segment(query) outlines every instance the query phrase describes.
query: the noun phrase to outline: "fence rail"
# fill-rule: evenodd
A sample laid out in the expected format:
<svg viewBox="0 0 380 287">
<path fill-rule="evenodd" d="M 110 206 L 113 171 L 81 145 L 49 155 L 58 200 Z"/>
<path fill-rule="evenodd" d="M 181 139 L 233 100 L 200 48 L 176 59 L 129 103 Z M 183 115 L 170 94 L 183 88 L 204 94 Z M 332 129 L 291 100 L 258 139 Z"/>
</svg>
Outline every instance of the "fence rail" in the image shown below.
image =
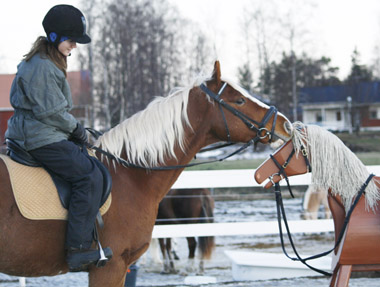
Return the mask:
<svg viewBox="0 0 380 287">
<path fill-rule="evenodd" d="M 235 170 L 216 170 L 194 171 L 183 171 L 180 176 L 173 186 L 172 188 L 180 189 L 201 188 L 226 188 L 249 187 L 257 187 L 262 185 L 257 184 L 254 178 L 255 169 L 239 169 Z M 309 185 L 311 181 L 311 174 L 307 172 L 307 174 L 290 177 L 289 180 L 291 185 Z M 380 165 L 371 165 L 366 168 L 376 175 L 380 175 Z M 286 185 L 283 180 L 281 184 Z"/>
<path fill-rule="evenodd" d="M 213 236 L 249 235 L 268 234 L 276 234 L 278 231 L 277 222 L 273 221 L 266 221 L 262 222 L 248 222 L 216 223 L 185 224 L 167 225 L 155 225 L 153 231 L 153 238 L 182 237 Z M 184 171 L 173 186 L 173 188 L 181 189 L 198 188 L 225 188 L 248 187 L 257 187 L 262 185 L 257 184 L 254 178 L 255 169 L 242 169 L 238 170 L 230 170 Z M 319 220 L 307 221 L 297 220 L 288 222 L 293 233 L 302 232 L 324 232 L 333 231 L 333 225 L 332 220 Z M 292 186 L 309 185 L 311 182 L 311 173 L 301 175 L 288 178 Z M 371 166 L 367 166 L 368 171 L 376 175 L 380 175 L 380 165 L 375 165 Z M 285 184 L 284 180 L 281 184 Z"/>
<path fill-rule="evenodd" d="M 163 238 L 186 237 L 213 236 L 225 236 L 248 235 L 269 235 L 278 233 L 278 225 L 277 221 L 259 221 L 255 222 L 241 222 L 219 223 L 209 223 L 187 224 L 165 225 L 156 225 L 153 230 L 152 238 Z M 333 221 L 328 219 L 326 220 L 298 220 L 288 221 L 290 230 L 294 233 L 314 233 L 334 231 Z M 283 230 L 285 230 L 285 226 L 283 225 Z"/>
</svg>

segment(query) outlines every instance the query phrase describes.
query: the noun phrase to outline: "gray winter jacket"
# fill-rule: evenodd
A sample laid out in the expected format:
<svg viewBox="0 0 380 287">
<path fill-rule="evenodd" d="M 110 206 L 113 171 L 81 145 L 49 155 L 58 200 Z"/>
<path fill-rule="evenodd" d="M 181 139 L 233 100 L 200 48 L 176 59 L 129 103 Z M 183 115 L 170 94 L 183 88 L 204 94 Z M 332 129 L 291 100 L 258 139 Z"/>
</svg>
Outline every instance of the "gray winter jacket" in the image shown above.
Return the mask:
<svg viewBox="0 0 380 287">
<path fill-rule="evenodd" d="M 76 127 L 77 121 L 69 112 L 72 107 L 72 99 L 69 86 L 64 74 L 53 62 L 36 54 L 28 62 L 22 61 L 18 66 L 18 70 L 15 78 L 12 84 L 10 95 L 10 100 L 15 112 L 8 122 L 8 129 L 5 136 L 16 141 L 22 147 L 27 150 L 32 150 L 43 146 L 49 144 L 63 140 L 67 140 L 70 134 Z"/>
</svg>

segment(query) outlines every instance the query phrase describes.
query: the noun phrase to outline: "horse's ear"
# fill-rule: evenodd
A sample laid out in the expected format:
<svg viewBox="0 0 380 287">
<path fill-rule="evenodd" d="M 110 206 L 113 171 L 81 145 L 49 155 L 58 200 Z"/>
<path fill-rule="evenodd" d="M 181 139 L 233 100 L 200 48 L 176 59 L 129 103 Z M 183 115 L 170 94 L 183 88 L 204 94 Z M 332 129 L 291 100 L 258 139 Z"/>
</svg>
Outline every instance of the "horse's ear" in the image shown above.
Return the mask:
<svg viewBox="0 0 380 287">
<path fill-rule="evenodd" d="M 216 80 L 217 86 L 220 86 L 221 82 L 221 78 L 220 63 L 219 61 L 215 61 L 213 75 L 212 74 L 212 79 Z"/>
</svg>

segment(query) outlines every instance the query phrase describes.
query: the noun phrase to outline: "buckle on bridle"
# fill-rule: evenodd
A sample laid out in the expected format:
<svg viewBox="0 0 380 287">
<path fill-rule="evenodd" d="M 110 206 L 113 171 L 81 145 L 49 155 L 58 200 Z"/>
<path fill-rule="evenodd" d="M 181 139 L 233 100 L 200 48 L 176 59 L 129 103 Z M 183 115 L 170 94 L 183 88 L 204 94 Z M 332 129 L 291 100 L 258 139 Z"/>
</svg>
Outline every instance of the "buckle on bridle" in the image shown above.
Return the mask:
<svg viewBox="0 0 380 287">
<path fill-rule="evenodd" d="M 284 179 L 283 175 L 280 173 L 276 173 L 272 174 L 272 175 L 268 177 L 269 181 L 273 184 L 274 187 L 275 184 L 274 180 L 273 180 L 275 176 L 279 176 L 280 177 L 280 181 Z"/>
<path fill-rule="evenodd" d="M 274 187 L 275 183 L 273 180 L 273 177 L 278 174 L 274 174 L 268 177 L 268 178 L 270 182 L 271 182 Z"/>
<path fill-rule="evenodd" d="M 264 138 L 268 137 L 270 141 L 271 137 L 271 133 L 268 130 L 267 128 L 263 127 L 264 128 L 260 128 L 257 133 L 258 134 L 258 138 L 261 140 L 262 139 L 266 139 Z M 262 132 L 265 132 L 264 136 L 263 134 L 262 136 Z"/>
<path fill-rule="evenodd" d="M 305 148 L 303 147 L 301 147 L 301 151 L 303 156 L 306 157 L 308 156 L 308 154 Z"/>
</svg>

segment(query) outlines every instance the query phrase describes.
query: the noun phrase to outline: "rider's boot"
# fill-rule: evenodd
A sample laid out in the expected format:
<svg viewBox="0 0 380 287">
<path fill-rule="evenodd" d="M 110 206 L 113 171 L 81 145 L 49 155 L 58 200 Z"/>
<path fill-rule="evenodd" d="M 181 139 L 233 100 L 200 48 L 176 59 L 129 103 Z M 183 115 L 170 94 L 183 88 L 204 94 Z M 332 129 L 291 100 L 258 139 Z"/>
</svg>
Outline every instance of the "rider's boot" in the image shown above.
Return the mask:
<svg viewBox="0 0 380 287">
<path fill-rule="evenodd" d="M 70 272 L 78 272 L 87 270 L 90 265 L 94 264 L 98 267 L 104 266 L 112 257 L 113 253 L 110 247 L 107 247 L 103 249 L 90 249 L 68 248 L 66 260 L 68 264 Z"/>
</svg>

